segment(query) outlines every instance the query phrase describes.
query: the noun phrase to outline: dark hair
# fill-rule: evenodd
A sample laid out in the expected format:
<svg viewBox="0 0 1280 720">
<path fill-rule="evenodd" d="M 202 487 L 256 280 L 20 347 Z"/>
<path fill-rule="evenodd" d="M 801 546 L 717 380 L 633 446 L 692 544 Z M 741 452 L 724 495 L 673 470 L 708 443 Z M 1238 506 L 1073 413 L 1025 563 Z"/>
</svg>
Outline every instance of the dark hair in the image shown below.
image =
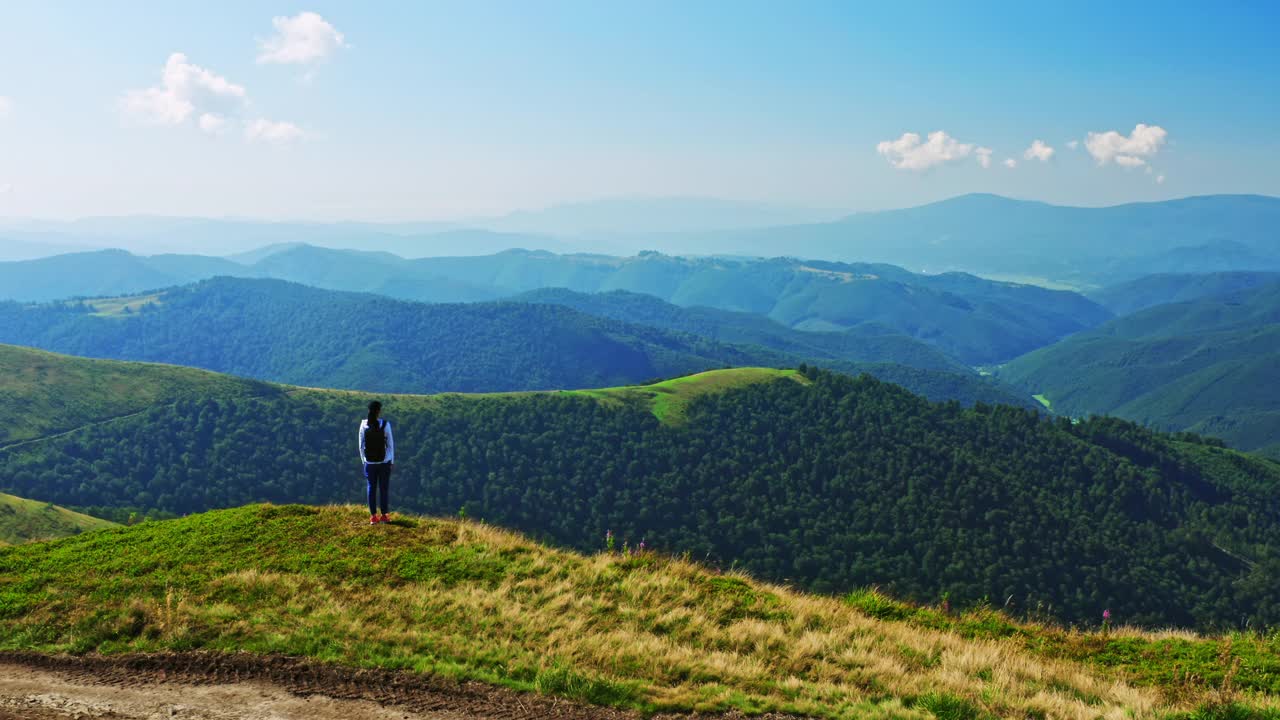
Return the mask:
<svg viewBox="0 0 1280 720">
<path fill-rule="evenodd" d="M 382 406 L 380 402 L 375 400 L 369 403 L 368 410 L 369 408 L 367 422 L 370 427 L 374 426 L 380 413 Z"/>
</svg>

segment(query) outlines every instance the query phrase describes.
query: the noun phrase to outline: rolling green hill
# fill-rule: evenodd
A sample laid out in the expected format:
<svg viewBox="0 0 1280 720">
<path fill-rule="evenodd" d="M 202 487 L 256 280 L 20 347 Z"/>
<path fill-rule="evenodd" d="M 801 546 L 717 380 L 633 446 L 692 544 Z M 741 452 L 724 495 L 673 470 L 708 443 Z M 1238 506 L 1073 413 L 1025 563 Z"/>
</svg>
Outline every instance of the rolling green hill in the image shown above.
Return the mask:
<svg viewBox="0 0 1280 720">
<path fill-rule="evenodd" d="M 0 546 L 21 544 L 33 541 L 49 540 L 79 534 L 83 532 L 115 526 L 115 523 L 75 512 L 43 502 L 34 501 L 0 493 Z"/>
<path fill-rule="evenodd" d="M 1268 642 L 1256 636 L 1205 637 L 1184 633 L 1147 634 L 1128 629 L 1084 632 L 1022 622 L 982 607 L 962 612 L 900 604 L 877 592 L 860 591 L 842 599 L 815 597 L 733 573 L 723 574 L 646 549 L 580 554 L 551 549 L 509 532 L 476 523 L 407 516 L 370 529 L 355 508 L 257 505 L 95 533 L 34 548 L 0 548 L 0 650 L 55 653 L 190 652 L 281 654 L 357 669 L 387 669 L 502 685 L 519 690 L 645 712 L 780 712 L 829 719 L 1069 718 L 1128 717 L 1144 720 L 1271 720 L 1280 717 L 1280 666 Z"/>
<path fill-rule="evenodd" d="M 86 356 L 174 363 L 278 382 L 385 392 L 483 391 L 594 387 L 633 383 L 727 366 L 795 366 L 807 361 L 850 373 L 868 372 L 937 400 L 1029 404 L 1029 400 L 944 358 L 928 346 L 903 338 L 845 339 L 845 348 L 866 346 L 863 357 L 899 358 L 898 362 L 856 363 L 815 348 L 813 357 L 793 341 L 796 353 L 757 345 L 729 344 L 710 336 L 591 315 L 564 306 L 541 303 L 426 305 L 371 295 L 322 290 L 277 281 L 218 278 L 190 286 L 139 296 L 35 305 L 0 303 L 0 340 Z M 707 327 L 690 324 L 687 329 L 708 332 Z M 846 348 L 843 355 L 856 357 L 859 351 Z M 908 362 L 920 362 L 924 368 L 903 367 Z M 784 335 L 801 333 L 773 326 Z"/>
<path fill-rule="evenodd" d="M 1280 282 L 1234 293 L 1149 308 L 1021 357 L 1000 369 L 999 378 L 1047 397 L 1056 412 L 1076 416 L 1104 412 L 1170 430 L 1188 429 L 1220 436 L 1240 449 L 1275 451 L 1280 425 L 1280 393 L 1274 380 L 1280 359 Z"/>
<path fill-rule="evenodd" d="M 764 349 L 729 346 L 686 335 L 592 317 L 564 307 L 522 304 L 426 305 L 371 295 L 320 290 L 279 281 L 220 278 L 156 294 L 153 301 L 137 311 L 120 311 L 118 301 L 27 306 L 12 304 L 0 306 L 0 340 L 82 355 L 169 362 L 292 384 L 407 392 L 545 389 L 623 384 L 728 365 L 786 363 L 787 357 Z"/>
<path fill-rule="evenodd" d="M 141 258 L 118 252 L 61 256 L 31 263 L 0 263 L 0 277 L 22 278 L 39 292 L 26 292 L 21 281 L 8 291 L 0 283 L 0 296 L 20 300 L 129 294 L 223 274 L 231 276 L 282 279 L 324 289 L 370 292 L 419 302 L 466 302 L 490 300 L 544 288 L 564 288 L 579 292 L 626 291 L 651 295 L 681 306 L 699 306 L 764 315 L 795 330 L 852 330 L 864 338 L 900 335 L 925 342 L 969 366 L 1003 361 L 1110 318 L 1110 312 L 1080 295 L 1019 284 L 996 282 L 962 274 L 918 275 L 890 265 L 838 264 L 790 259 L 684 258 L 644 252 L 635 257 L 567 255 L 517 250 L 479 257 L 438 257 L 406 260 L 391 254 L 294 246 L 260 257 L 251 266 L 195 256 L 169 256 L 164 268 L 157 265 L 161 257 Z M 115 272 L 101 273 L 99 266 L 127 265 L 139 277 L 115 283 Z"/>
<path fill-rule="evenodd" d="M 398 439 L 393 508 L 485 518 L 564 546 L 590 551 L 610 528 L 622 542 L 640 542 L 829 593 L 877 583 L 907 599 L 935 600 L 948 592 L 957 603 L 1001 597 L 1014 609 L 1041 607 L 1056 618 L 1085 622 L 1107 606 L 1122 622 L 1232 628 L 1244 618 L 1256 626 L 1280 622 L 1280 605 L 1271 590 L 1280 578 L 1279 466 L 1181 436 L 1173 439 L 1112 418 L 1073 424 L 1016 408 L 930 403 L 884 382 L 808 369 L 802 374 L 739 368 L 649 386 L 596 391 L 382 397 Z M 186 398 L 122 419 L 0 452 L 0 490 L 65 505 L 185 513 L 262 501 L 316 503 L 358 501 L 363 490 L 352 433 L 369 394 L 298 389 L 265 397 Z"/>
<path fill-rule="evenodd" d="M 155 405 L 187 398 L 247 397 L 279 392 L 277 388 L 266 384 L 184 367 L 75 358 L 29 348 L 0 345 L 0 447 L 139 412 Z"/>
</svg>

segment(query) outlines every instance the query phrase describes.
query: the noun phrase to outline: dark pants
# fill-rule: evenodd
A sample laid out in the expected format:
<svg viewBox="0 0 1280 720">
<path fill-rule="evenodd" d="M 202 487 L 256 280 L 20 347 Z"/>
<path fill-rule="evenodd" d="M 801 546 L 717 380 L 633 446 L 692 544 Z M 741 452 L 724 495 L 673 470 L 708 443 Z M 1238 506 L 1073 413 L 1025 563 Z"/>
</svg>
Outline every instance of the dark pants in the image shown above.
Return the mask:
<svg viewBox="0 0 1280 720">
<path fill-rule="evenodd" d="M 388 499 L 389 481 L 391 473 L 391 466 L 386 463 L 366 463 L 363 468 L 368 485 L 367 496 L 371 515 L 378 513 L 379 503 L 382 514 L 386 514 L 388 510 Z"/>
</svg>

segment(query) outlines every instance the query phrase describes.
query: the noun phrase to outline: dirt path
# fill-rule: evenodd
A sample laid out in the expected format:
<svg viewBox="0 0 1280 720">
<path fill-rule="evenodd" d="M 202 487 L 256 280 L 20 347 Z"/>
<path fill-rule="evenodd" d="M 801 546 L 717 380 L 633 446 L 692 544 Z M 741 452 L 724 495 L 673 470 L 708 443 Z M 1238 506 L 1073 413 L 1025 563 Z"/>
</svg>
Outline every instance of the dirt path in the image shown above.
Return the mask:
<svg viewBox="0 0 1280 720">
<path fill-rule="evenodd" d="M 311 663 L 288 657 L 193 652 L 189 653 L 110 656 L 49 656 L 30 653 L 0 653 L 0 720 L 28 719 L 35 720 L 142 720 L 179 718 L 193 720 L 278 720 L 291 717 L 318 720 L 639 720 L 638 714 L 523 693 L 472 682 L 460 683 L 437 677 L 405 672 L 354 669 Z M 740 714 L 712 716 L 718 720 L 737 720 Z M 800 720 L 768 714 L 762 720 Z M 662 715 L 665 720 L 694 717 L 685 715 Z"/>
</svg>

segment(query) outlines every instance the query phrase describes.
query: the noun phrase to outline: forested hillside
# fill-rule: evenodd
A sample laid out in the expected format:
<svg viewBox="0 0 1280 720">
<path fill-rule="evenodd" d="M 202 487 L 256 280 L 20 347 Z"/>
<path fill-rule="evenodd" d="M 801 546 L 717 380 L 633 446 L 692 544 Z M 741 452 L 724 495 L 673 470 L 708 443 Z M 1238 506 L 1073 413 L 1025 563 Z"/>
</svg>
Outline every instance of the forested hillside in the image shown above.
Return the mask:
<svg viewBox="0 0 1280 720">
<path fill-rule="evenodd" d="M 655 416 L 655 393 L 545 393 L 485 396 L 383 397 L 398 440 L 393 507 L 482 518 L 568 547 L 598 549 L 607 529 L 624 542 L 680 553 L 826 592 L 879 584 L 904 597 L 970 603 L 984 599 L 1043 611 L 1066 620 L 1094 619 L 1106 607 L 1122 622 L 1230 627 L 1280 622 L 1275 587 L 1280 578 L 1279 467 L 1195 440 L 1159 435 L 1119 420 L 1092 420 L 1076 425 L 1015 408 L 932 404 L 882 381 L 808 370 L 806 383 L 788 379 L 727 386 L 689 400 L 678 423 Z M 352 432 L 370 395 L 324 391 L 298 391 L 267 398 L 181 399 L 130 418 L 0 453 L 2 489 L 67 505 L 126 507 L 181 513 L 258 501 L 318 503 L 361 500 L 363 492 Z"/>
<path fill-rule="evenodd" d="M 851 362 L 826 351 L 802 354 L 753 345 L 729 344 L 710 337 L 585 314 L 567 307 L 542 303 L 426 304 L 400 301 L 374 295 L 321 290 L 273 280 L 216 279 L 145 296 L 30 305 L 0 302 L 0 341 L 86 356 L 173 363 L 290 384 L 389 392 L 492 391 L 594 387 L 633 383 L 720 367 L 752 365 L 794 366 L 807 361 L 851 373 L 868 372 L 935 399 L 1028 404 L 1029 398 L 947 361 L 927 346 L 905 339 L 847 338 L 843 355 L 857 357 L 856 344 L 866 342 L 865 357 L 903 358 L 896 362 Z M 911 368 L 898 363 L 918 360 L 925 368 Z"/>
<path fill-rule="evenodd" d="M 1280 360 L 1280 282 L 1181 303 L 1156 306 L 1116 320 L 1013 361 L 999 370 L 999 377 L 1050 401 L 1055 411 L 1076 416 L 1105 412 L 1169 430 L 1187 429 L 1220 436 L 1239 448 L 1262 451 L 1280 457 L 1280 389 L 1275 382 Z"/>
<path fill-rule="evenodd" d="M 561 288 L 547 288 L 512 297 L 514 301 L 568 306 L 588 314 L 680 332 L 685 332 L 721 342 L 761 346 L 815 360 L 836 360 L 863 363 L 893 363 L 918 368 L 968 374 L 972 371 L 927 343 L 882 328 L 864 327 L 862 331 L 830 332 L 795 330 L 761 315 L 717 309 L 705 306 L 681 307 L 652 296 L 620 290 L 595 294 L 581 293 Z"/>
</svg>

